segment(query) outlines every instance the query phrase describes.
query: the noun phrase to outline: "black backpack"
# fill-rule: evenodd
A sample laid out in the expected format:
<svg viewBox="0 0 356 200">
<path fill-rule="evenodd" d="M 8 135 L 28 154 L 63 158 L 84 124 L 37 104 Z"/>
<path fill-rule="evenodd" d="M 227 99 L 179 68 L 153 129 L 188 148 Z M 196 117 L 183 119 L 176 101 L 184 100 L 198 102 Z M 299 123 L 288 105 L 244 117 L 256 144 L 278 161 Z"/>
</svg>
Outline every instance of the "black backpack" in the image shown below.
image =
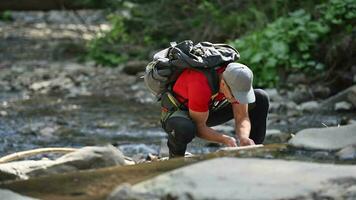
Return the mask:
<svg viewBox="0 0 356 200">
<path fill-rule="evenodd" d="M 216 68 L 238 60 L 240 56 L 237 50 L 229 45 L 225 44 L 215 44 L 208 42 L 202 42 L 195 44 L 190 40 L 187 40 L 177 44 L 178 43 L 173 42 L 170 47 L 160 51 L 154 55 L 153 59 L 154 60 L 147 65 L 144 77 L 145 83 L 148 89 L 160 100 L 162 94 L 167 91 L 171 91 L 173 85 L 184 69 L 191 68 L 202 71 L 208 79 L 213 94 L 217 93 L 219 89 L 218 80 L 218 75 L 216 71 Z"/>
</svg>

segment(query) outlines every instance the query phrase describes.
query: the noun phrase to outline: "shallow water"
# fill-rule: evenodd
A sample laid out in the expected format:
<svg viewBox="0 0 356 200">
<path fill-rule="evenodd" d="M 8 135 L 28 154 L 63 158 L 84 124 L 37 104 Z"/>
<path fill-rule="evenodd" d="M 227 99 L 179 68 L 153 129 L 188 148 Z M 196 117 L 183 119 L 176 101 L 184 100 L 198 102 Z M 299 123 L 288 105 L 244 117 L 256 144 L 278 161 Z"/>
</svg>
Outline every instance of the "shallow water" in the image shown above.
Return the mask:
<svg viewBox="0 0 356 200">
<path fill-rule="evenodd" d="M 157 150 L 160 143 L 160 139 L 166 136 L 160 129 L 158 121 L 158 110 L 154 105 L 150 106 L 141 104 L 133 101 L 122 100 L 118 98 L 98 96 L 82 97 L 66 99 L 56 96 L 44 96 L 26 97 L 16 94 L 1 97 L 0 110 L 3 113 L 0 119 L 0 155 L 8 154 L 18 151 L 36 148 L 55 146 L 68 147 L 78 147 L 90 145 L 98 145 L 110 143 L 117 146 L 133 144 L 148 145 Z M 125 149 L 130 152 L 130 147 Z"/>
</svg>

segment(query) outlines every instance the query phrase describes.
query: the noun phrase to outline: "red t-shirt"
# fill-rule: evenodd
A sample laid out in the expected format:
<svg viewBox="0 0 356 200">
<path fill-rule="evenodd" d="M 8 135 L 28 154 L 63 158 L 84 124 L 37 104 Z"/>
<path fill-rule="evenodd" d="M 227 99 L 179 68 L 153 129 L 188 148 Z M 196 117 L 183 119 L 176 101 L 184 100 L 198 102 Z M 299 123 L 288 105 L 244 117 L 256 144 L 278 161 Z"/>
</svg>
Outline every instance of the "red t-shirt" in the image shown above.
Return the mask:
<svg viewBox="0 0 356 200">
<path fill-rule="evenodd" d="M 226 98 L 225 97 L 224 94 L 219 92 L 217 96 L 212 100 L 212 91 L 207 78 L 204 73 L 197 70 L 191 69 L 185 69 L 176 81 L 173 87 L 173 92 L 176 94 L 177 98 L 181 103 L 187 100 L 185 104 L 187 108 L 197 112 L 205 112 L 209 110 L 209 106 L 215 101 L 220 101 Z M 226 67 L 224 66 L 217 69 L 218 74 L 222 74 Z"/>
</svg>

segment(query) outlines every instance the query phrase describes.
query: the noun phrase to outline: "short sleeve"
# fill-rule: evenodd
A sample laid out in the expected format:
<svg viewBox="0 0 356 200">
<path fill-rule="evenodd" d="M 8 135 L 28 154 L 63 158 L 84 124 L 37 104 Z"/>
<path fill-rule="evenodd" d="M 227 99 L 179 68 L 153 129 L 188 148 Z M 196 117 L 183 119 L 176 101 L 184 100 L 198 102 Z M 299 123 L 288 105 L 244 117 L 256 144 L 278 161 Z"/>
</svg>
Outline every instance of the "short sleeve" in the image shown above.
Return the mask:
<svg viewBox="0 0 356 200">
<path fill-rule="evenodd" d="M 189 77 L 188 82 L 189 80 L 188 87 L 188 100 L 189 98 L 188 104 L 188 108 L 194 111 L 199 112 L 205 112 L 209 110 L 209 106 L 211 99 L 211 95 L 212 95 L 208 80 L 203 73 L 195 71 L 191 71 L 192 75 L 190 76 Z"/>
</svg>

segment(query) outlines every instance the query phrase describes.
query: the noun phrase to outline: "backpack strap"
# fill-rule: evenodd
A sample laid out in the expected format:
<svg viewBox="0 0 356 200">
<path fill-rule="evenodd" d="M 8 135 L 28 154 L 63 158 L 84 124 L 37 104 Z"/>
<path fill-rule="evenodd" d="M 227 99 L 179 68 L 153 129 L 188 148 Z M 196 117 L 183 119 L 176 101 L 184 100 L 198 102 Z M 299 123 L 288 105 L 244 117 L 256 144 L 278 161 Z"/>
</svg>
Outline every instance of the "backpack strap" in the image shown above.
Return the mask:
<svg viewBox="0 0 356 200">
<path fill-rule="evenodd" d="M 212 91 L 212 95 L 214 96 L 215 95 L 219 92 L 219 79 L 218 74 L 215 68 L 209 68 L 211 69 L 207 69 L 201 70 L 204 74 L 208 80 L 209 85 Z"/>
</svg>

